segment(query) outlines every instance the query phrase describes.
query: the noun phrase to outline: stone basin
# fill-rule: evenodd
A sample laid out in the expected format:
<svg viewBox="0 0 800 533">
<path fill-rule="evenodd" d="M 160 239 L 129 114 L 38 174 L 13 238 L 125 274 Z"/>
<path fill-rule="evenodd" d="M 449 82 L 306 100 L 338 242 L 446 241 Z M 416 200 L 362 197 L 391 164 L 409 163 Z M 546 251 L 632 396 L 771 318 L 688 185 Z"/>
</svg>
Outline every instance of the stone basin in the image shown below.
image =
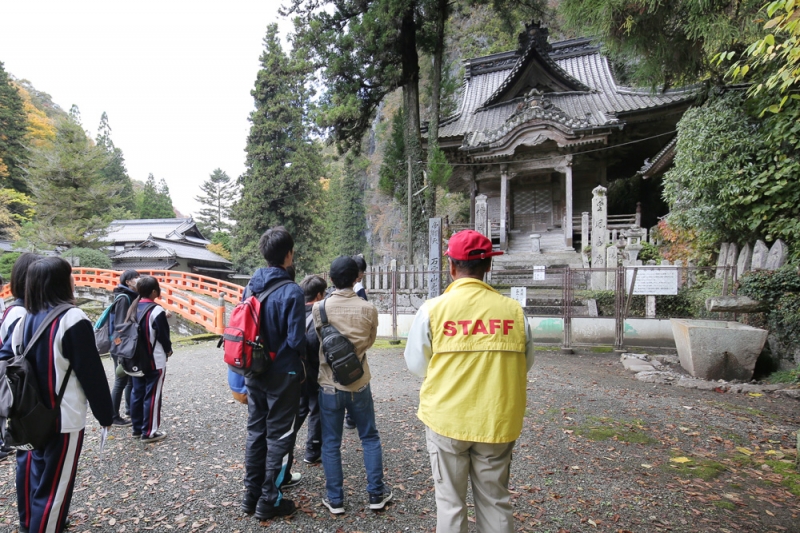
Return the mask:
<svg viewBox="0 0 800 533">
<path fill-rule="evenodd" d="M 766 342 L 768 331 L 735 322 L 725 321 L 678 319 L 670 319 L 674 337 L 681 365 L 694 377 L 709 380 L 748 380 L 752 378 L 756 362 Z"/>
</svg>

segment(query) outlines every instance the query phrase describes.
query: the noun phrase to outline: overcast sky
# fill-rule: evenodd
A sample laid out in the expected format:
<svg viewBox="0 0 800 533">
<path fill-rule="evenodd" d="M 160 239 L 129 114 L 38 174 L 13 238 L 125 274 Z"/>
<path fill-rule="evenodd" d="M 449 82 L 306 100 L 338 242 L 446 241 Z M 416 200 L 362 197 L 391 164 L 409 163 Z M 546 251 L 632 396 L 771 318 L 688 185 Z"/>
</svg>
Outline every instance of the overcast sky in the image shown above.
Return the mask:
<svg viewBox="0 0 800 533">
<path fill-rule="evenodd" d="M 199 185 L 218 167 L 234 179 L 244 171 L 244 149 L 249 128 L 248 117 L 254 106 L 250 91 L 254 85 L 267 24 L 278 21 L 283 38 L 292 25 L 277 15 L 282 0 L 236 0 L 216 1 L 139 0 L 135 2 L 106 0 L 0 0 L 0 58 L 8 73 L 31 82 L 38 90 L 51 94 L 53 101 L 66 111 L 74 104 L 80 108 L 84 128 L 95 138 L 102 112 L 107 112 L 115 145 L 123 151 L 130 177 L 144 182 L 149 173 L 168 182 L 174 206 L 185 215 L 198 212 Z"/>
</svg>

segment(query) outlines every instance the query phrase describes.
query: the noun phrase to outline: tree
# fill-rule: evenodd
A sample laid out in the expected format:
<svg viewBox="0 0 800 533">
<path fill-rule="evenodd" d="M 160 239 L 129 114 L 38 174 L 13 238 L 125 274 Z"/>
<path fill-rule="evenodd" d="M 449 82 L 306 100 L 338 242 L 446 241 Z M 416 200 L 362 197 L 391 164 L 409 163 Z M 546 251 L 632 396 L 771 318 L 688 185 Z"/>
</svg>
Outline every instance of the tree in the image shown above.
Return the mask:
<svg viewBox="0 0 800 533">
<path fill-rule="evenodd" d="M 365 236 L 367 230 L 364 201 L 364 193 L 366 181 L 366 171 L 369 161 L 365 158 L 349 152 L 344 156 L 343 173 L 331 177 L 326 210 L 327 228 L 328 226 L 327 239 L 330 244 L 329 254 L 331 258 L 343 255 L 356 255 L 365 251 L 367 244 Z"/>
<path fill-rule="evenodd" d="M 724 70 L 715 64 L 714 57 L 723 50 L 742 50 L 759 33 L 756 14 L 764 0 L 720 0 L 699 2 L 694 0 L 677 0 L 666 2 L 661 0 L 562 0 L 558 8 L 567 26 L 580 34 L 596 36 L 602 43 L 609 54 L 628 74 L 634 82 L 655 87 L 677 86 L 710 80 L 715 85 L 721 84 Z"/>
<path fill-rule="evenodd" d="M 138 195 L 137 202 L 138 214 L 140 219 L 150 219 L 171 218 L 175 217 L 170 196 L 168 187 L 164 179 L 161 179 L 158 188 L 156 185 L 155 178 L 151 172 L 148 177 L 142 190 Z"/>
<path fill-rule="evenodd" d="M 107 114 L 103 112 L 99 126 L 96 141 L 97 146 L 104 150 L 107 155 L 107 161 L 101 172 L 107 182 L 120 185 L 120 190 L 118 202 L 119 206 L 132 213 L 135 212 L 136 206 L 132 183 L 126 169 L 123 153 L 119 148 L 116 148 L 111 138 L 111 128 L 109 124 Z"/>
<path fill-rule="evenodd" d="M 321 188 L 320 179 L 326 174 L 319 145 L 310 138 L 308 124 L 311 93 L 307 86 L 312 68 L 300 49 L 288 56 L 282 49 L 276 24 L 270 24 L 267 29 L 255 86 L 251 93 L 255 101 L 255 109 L 250 115 L 251 126 L 246 145 L 246 171 L 239 179 L 241 198 L 234 204 L 232 216 L 236 223 L 234 234 L 234 261 L 238 266 L 251 270 L 264 264 L 258 250 L 258 242 L 262 234 L 271 227 L 282 225 L 293 235 L 295 242 L 295 258 L 300 272 L 316 270 L 322 244 L 320 237 L 321 221 L 320 204 Z"/>
<path fill-rule="evenodd" d="M 24 145 L 24 141 L 27 131 L 27 123 L 22 98 L 6 72 L 2 62 L 0 62 L 0 183 L 4 187 L 27 193 L 29 189 L 25 175 L 25 167 L 29 159 L 29 154 Z"/>
<path fill-rule="evenodd" d="M 217 168 L 201 186 L 201 190 L 204 194 L 194 198 L 204 206 L 195 218 L 202 231 L 207 231 L 212 234 L 221 232 L 230 231 L 231 209 L 237 194 L 236 185 L 225 172 Z"/>
<path fill-rule="evenodd" d="M 52 145 L 34 148 L 29 171 L 30 184 L 36 204 L 36 217 L 32 233 L 33 240 L 49 245 L 97 246 L 109 222 L 124 213 L 118 202 L 121 184 L 107 182 L 103 174 L 108 158 L 104 150 L 92 143 L 80 125 L 70 117 L 57 122 L 56 137 Z"/>
</svg>

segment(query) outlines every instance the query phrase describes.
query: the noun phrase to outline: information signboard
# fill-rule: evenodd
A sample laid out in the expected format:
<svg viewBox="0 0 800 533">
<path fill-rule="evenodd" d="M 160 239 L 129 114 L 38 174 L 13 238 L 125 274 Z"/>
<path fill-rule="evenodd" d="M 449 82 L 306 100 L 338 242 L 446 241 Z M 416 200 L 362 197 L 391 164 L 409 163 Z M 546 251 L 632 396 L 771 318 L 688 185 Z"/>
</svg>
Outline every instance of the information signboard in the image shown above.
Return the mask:
<svg viewBox="0 0 800 533">
<path fill-rule="evenodd" d="M 511 287 L 511 291 L 510 295 L 512 299 L 514 299 L 519 302 L 522 307 L 525 307 L 527 303 L 527 298 L 526 293 L 527 291 L 526 287 Z"/>
<path fill-rule="evenodd" d="M 650 266 L 646 267 L 626 267 L 626 277 L 625 292 L 629 292 L 634 270 L 637 270 L 635 285 L 633 291 L 633 295 L 677 295 L 678 291 L 678 268 L 674 267 L 667 267 Z"/>
<path fill-rule="evenodd" d="M 545 266 L 534 266 L 533 269 L 533 280 L 536 281 L 544 281 L 545 279 Z"/>
</svg>

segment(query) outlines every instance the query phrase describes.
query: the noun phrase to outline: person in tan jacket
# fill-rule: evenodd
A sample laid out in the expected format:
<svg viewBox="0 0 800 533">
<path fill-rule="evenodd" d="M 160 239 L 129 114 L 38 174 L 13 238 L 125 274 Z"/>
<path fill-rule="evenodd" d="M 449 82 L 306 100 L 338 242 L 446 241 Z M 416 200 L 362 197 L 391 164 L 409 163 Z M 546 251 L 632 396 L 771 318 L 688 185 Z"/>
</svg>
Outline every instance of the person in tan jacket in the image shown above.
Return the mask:
<svg viewBox="0 0 800 533">
<path fill-rule="evenodd" d="M 392 491 L 383 481 L 382 447 L 375 419 L 374 406 L 369 382 L 371 376 L 366 352 L 373 344 L 377 336 L 378 312 L 372 304 L 361 299 L 352 289 L 359 272 L 357 264 L 351 257 L 341 256 L 333 261 L 330 271 L 330 277 L 336 290 L 322 302 L 315 303 L 312 311 L 317 334 L 323 342 L 320 331 L 323 325 L 319 306 L 323 304 L 329 323 L 353 343 L 364 372 L 361 378 L 346 386 L 337 382 L 321 348 L 318 382 L 320 388 L 319 403 L 322 432 L 322 460 L 326 481 L 327 496 L 322 502 L 333 515 L 344 513 L 343 472 L 341 458 L 341 446 L 345 408 L 349 412 L 355 422 L 362 446 L 367 479 L 367 488 L 370 510 L 382 510 L 392 497 Z"/>
</svg>

